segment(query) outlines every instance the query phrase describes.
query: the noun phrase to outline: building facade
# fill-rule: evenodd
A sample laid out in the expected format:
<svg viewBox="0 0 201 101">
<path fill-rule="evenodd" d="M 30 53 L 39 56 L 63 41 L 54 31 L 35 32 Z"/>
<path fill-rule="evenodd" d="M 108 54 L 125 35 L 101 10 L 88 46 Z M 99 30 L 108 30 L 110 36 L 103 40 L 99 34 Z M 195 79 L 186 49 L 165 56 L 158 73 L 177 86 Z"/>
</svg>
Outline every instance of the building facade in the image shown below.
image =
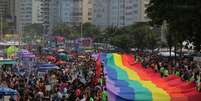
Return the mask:
<svg viewBox="0 0 201 101">
<path fill-rule="evenodd" d="M 43 24 L 44 28 L 44 33 L 53 33 L 51 32 L 54 27 L 55 26 L 60 23 L 65 23 L 69 25 L 70 26 L 79 26 L 82 24 L 80 23 L 92 22 L 92 16 L 93 0 L 15 0 L 17 1 L 16 4 L 17 4 L 16 9 L 17 18 L 18 32 L 25 26 L 29 24 L 38 23 L 39 23 Z"/>
<path fill-rule="evenodd" d="M 92 20 L 93 24 L 94 24 L 101 27 L 107 27 L 112 26 L 121 27 L 130 25 L 136 22 L 138 22 L 144 19 L 144 0 L 94 0 L 93 7 L 93 15 Z M 142 12 L 142 10 L 143 11 L 143 15 Z M 143 7 L 142 6 L 143 3 Z M 141 9 L 143 8 L 143 10 Z"/>
<path fill-rule="evenodd" d="M 147 8 L 150 1 L 151 0 L 141 0 L 139 1 L 140 5 L 140 9 L 139 7 L 140 13 L 139 21 L 142 22 L 146 22 L 150 20 L 147 16 L 146 11 Z"/>
<path fill-rule="evenodd" d="M 91 23 L 92 21 L 93 5 L 93 1 L 95 0 L 83 0 L 82 9 L 82 23 L 87 23 L 87 22 Z"/>
<path fill-rule="evenodd" d="M 15 4 L 16 4 L 15 8 L 16 8 L 17 25 L 17 33 L 21 33 L 23 30 L 24 26 L 29 25 L 27 24 L 32 24 L 32 0 L 16 0 Z"/>
<path fill-rule="evenodd" d="M 9 25 L 7 29 L 8 29 L 6 32 L 7 32 L 6 34 L 10 33 L 8 34 L 10 34 L 15 32 L 16 21 L 15 17 L 16 19 L 15 14 L 15 0 L 0 0 L 0 22 L 4 21 L 3 22 L 8 24 L 6 25 Z M 4 32 L 5 33 L 5 30 Z"/>
</svg>

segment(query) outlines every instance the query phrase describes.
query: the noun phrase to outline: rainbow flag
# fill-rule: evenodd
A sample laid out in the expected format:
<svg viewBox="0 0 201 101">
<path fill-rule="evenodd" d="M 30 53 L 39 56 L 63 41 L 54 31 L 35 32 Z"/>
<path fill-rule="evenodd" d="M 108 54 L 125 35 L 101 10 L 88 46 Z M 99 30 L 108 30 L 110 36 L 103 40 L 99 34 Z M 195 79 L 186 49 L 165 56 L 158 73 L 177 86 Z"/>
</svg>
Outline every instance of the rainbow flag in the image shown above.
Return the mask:
<svg viewBox="0 0 201 101">
<path fill-rule="evenodd" d="M 104 64 L 104 72 L 106 75 L 106 85 L 108 93 L 108 97 L 109 101 L 201 101 L 201 94 L 198 92 L 196 90 L 191 84 L 184 82 L 178 77 L 174 75 L 171 75 L 167 77 L 163 78 L 161 78 L 159 73 L 156 72 L 151 69 L 146 69 L 140 64 L 135 64 L 134 61 L 135 61 L 132 55 L 124 55 L 113 53 L 103 54 L 102 52 L 101 56 L 101 60 Z"/>
</svg>

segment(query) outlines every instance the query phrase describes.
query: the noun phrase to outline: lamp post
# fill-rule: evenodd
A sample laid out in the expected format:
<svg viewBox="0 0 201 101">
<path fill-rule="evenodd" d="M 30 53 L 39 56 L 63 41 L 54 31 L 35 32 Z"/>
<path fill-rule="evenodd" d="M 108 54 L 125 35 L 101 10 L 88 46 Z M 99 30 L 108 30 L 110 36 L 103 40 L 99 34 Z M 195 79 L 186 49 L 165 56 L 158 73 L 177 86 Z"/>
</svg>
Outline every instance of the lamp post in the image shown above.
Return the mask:
<svg viewBox="0 0 201 101">
<path fill-rule="evenodd" d="M 1 30 L 0 28 L 1 32 L 0 31 L 1 36 L 0 34 L 1 39 L 4 39 L 2 38 L 3 34 L 3 21 L 2 23 L 3 19 L 2 14 L 1 15 Z"/>
</svg>

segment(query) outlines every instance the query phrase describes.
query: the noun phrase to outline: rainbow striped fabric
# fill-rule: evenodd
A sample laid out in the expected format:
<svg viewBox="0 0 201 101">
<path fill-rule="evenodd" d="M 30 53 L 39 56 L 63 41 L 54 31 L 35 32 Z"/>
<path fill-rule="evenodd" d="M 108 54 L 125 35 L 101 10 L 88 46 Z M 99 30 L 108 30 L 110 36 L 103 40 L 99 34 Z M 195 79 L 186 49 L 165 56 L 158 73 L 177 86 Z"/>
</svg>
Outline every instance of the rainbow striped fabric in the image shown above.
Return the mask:
<svg viewBox="0 0 201 101">
<path fill-rule="evenodd" d="M 107 54 L 101 53 L 101 60 L 104 64 L 104 71 L 106 75 L 106 85 L 108 93 L 108 97 L 109 101 L 201 101 L 201 94 L 195 90 L 195 89 L 191 84 L 184 82 L 178 77 L 174 75 L 171 75 L 165 78 L 161 78 L 159 73 L 155 72 L 151 69 L 146 69 L 140 64 L 135 64 L 134 61 L 135 61 L 132 55 L 124 55 L 113 53 L 109 53 Z"/>
</svg>

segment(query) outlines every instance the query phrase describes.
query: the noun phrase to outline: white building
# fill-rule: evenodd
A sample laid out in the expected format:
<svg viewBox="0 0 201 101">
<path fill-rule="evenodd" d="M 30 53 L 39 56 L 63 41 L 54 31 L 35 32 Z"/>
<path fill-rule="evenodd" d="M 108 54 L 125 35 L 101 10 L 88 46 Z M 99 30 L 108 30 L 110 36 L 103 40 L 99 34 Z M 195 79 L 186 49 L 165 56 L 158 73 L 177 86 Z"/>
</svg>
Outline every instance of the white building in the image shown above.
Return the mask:
<svg viewBox="0 0 201 101">
<path fill-rule="evenodd" d="M 140 0 L 140 7 L 139 11 L 140 9 L 140 14 L 139 21 L 142 22 L 146 22 L 150 20 L 147 16 L 146 11 L 148 5 L 150 1 L 151 0 Z"/>
<path fill-rule="evenodd" d="M 144 2 L 142 2 L 144 0 L 94 0 L 93 7 L 93 15 L 92 20 L 93 24 L 94 24 L 101 27 L 115 26 L 120 27 L 130 25 L 136 22 L 138 22 L 142 19 L 143 19 L 141 15 L 142 15 L 142 3 L 144 8 Z M 143 14 L 144 16 L 144 13 Z"/>
<path fill-rule="evenodd" d="M 28 25 L 36 23 L 40 23 L 43 24 L 44 28 L 44 31 L 47 32 L 49 31 L 49 24 L 50 26 L 49 19 L 50 21 L 49 16 L 49 0 L 16 0 L 16 9 L 17 25 L 17 31 L 18 33 L 22 33 L 22 30 L 23 32 L 25 26 Z"/>
<path fill-rule="evenodd" d="M 32 24 L 32 0 L 17 0 L 15 1 L 16 7 L 15 5 L 16 9 L 16 15 L 17 21 L 16 19 L 17 28 L 17 32 L 20 33 L 23 29 L 23 27 L 29 24 Z"/>
<path fill-rule="evenodd" d="M 91 22 L 92 18 L 92 1 L 94 0 L 52 0 L 50 4 L 50 20 L 52 25 L 54 25 L 58 23 L 66 23 L 70 25 L 71 26 L 80 26 L 81 23 Z"/>
<path fill-rule="evenodd" d="M 92 20 L 92 1 L 94 0 L 16 0 L 16 4 L 17 24 L 17 28 L 19 33 L 22 29 L 23 31 L 23 27 L 29 24 L 39 23 L 43 24 L 44 28 L 44 33 L 51 33 L 52 30 L 54 26 L 60 23 L 66 23 L 70 25 L 71 26 L 80 26 L 81 23 L 91 22 Z"/>
<path fill-rule="evenodd" d="M 42 0 L 33 0 L 32 3 L 32 23 L 43 23 L 43 18 L 42 11 L 41 7 L 42 9 L 42 4 L 44 4 L 40 1 Z"/>
</svg>

